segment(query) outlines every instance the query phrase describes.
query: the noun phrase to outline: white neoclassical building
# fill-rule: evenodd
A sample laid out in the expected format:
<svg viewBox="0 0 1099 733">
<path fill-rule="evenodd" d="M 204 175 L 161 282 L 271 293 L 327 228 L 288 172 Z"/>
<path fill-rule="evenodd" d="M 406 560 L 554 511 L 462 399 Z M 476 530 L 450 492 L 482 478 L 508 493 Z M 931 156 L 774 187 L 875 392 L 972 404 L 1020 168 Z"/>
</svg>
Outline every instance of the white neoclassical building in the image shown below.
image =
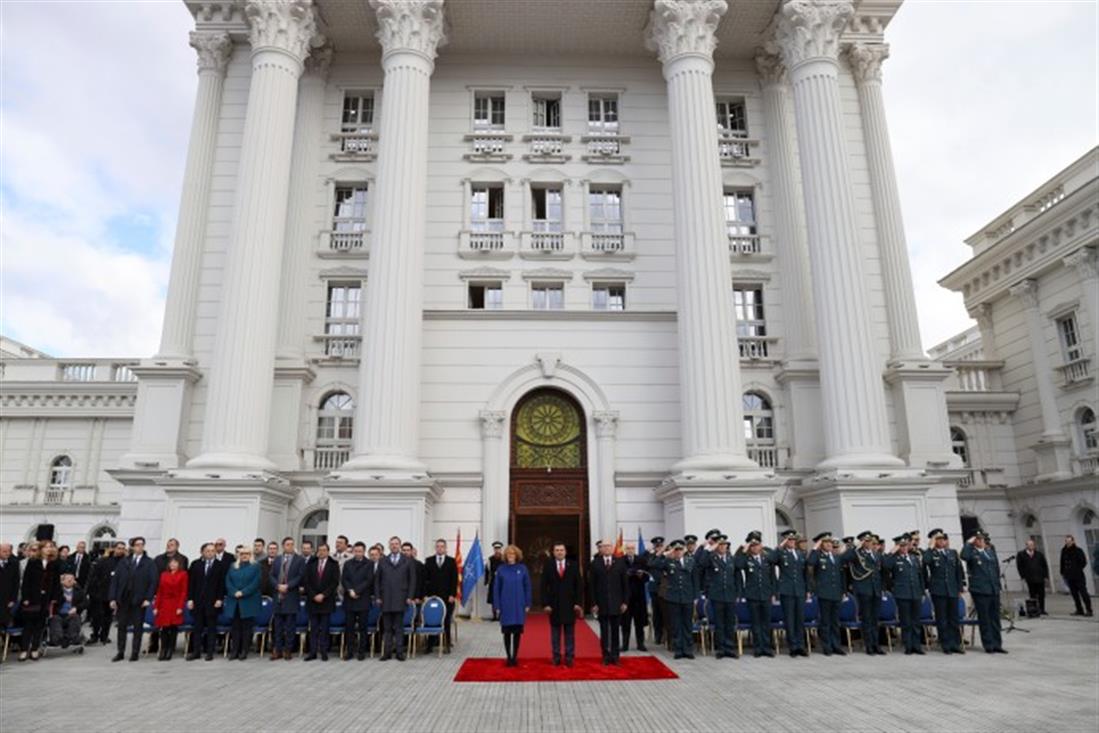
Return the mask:
<svg viewBox="0 0 1099 733">
<path fill-rule="evenodd" d="M 960 529 L 956 484 L 962 468 L 948 431 L 946 385 L 950 372 L 922 352 L 882 93 L 885 32 L 900 0 L 254 0 L 191 1 L 199 80 L 160 350 L 141 362 L 12 358 L 5 363 L 2 502 L 5 538 L 17 539 L 49 520 L 69 542 L 99 523 L 124 536 L 143 533 L 155 548 L 174 535 L 189 549 L 205 538 L 337 534 L 366 537 L 510 539 L 531 551 L 558 536 L 581 550 L 598 537 L 696 533 L 718 526 L 734 537 L 791 525 L 807 533 Z M 54 470 L 63 458 L 71 465 L 66 482 Z"/>
<path fill-rule="evenodd" d="M 1096 385 L 1096 350 L 1099 346 L 1099 149 L 1095 147 L 965 240 L 973 256 L 940 281 L 945 288 L 964 294 L 965 305 L 979 324 L 932 349 L 931 356 L 954 371 L 947 390 L 952 445 L 967 467 L 957 492 L 963 525 L 987 529 L 999 547 L 1015 550 L 1032 537 L 1049 558 L 1057 587 L 1057 560 L 1065 535 L 1070 534 L 1090 553 L 1099 541 L 1099 397 Z M 1095 593 L 1094 575 L 1088 572 L 1089 587 Z"/>
</svg>

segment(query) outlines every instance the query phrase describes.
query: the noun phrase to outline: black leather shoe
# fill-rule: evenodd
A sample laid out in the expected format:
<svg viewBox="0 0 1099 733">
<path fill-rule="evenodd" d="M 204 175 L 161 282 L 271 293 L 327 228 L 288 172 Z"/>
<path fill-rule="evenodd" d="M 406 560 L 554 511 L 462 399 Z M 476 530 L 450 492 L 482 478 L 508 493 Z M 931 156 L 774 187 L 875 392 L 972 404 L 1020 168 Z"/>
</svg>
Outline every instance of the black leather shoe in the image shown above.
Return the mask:
<svg viewBox="0 0 1099 733">
<path fill-rule="evenodd" d="M 685 658 L 686 655 L 680 653 L 676 653 L 673 658 L 677 660 Z M 606 664 L 605 660 L 603 664 Z"/>
<path fill-rule="evenodd" d="M 995 653 L 1002 654 L 1008 654 L 1008 651 L 1002 648 L 997 648 L 993 650 Z"/>
<path fill-rule="evenodd" d="M 775 657 L 775 653 L 772 651 L 764 651 L 763 654 L 765 656 L 771 658 Z"/>
<path fill-rule="evenodd" d="M 311 653 L 302 658 L 306 662 L 313 661 L 317 658 L 315 654 Z"/>
<path fill-rule="evenodd" d="M 837 648 L 838 649 L 833 649 L 832 653 L 836 655 L 842 656 L 846 656 L 847 652 L 841 649 Z"/>
<path fill-rule="evenodd" d="M 756 658 L 760 658 L 764 656 L 764 652 L 757 651 L 752 654 Z"/>
<path fill-rule="evenodd" d="M 139 660 L 139 653 L 135 653 L 130 656 L 129 661 L 131 662 L 135 662 Z"/>
<path fill-rule="evenodd" d="M 114 662 L 118 662 L 122 661 L 125 657 L 126 656 L 122 653 L 118 653 L 112 657 L 111 661 Z"/>
<path fill-rule="evenodd" d="M 646 646 L 642 644 L 638 644 L 637 647 L 637 651 L 642 652 L 646 652 L 648 651 Z"/>
<path fill-rule="evenodd" d="M 327 652 L 321 652 L 320 655 L 320 659 L 323 661 L 328 661 L 328 656 Z"/>
<path fill-rule="evenodd" d="M 199 655 L 194 653 L 190 653 L 186 655 L 186 661 L 191 661 L 195 660 L 199 658 Z"/>
<path fill-rule="evenodd" d="M 356 659 L 359 661 L 363 661 L 365 660 L 367 655 L 361 652 L 356 655 Z"/>
<path fill-rule="evenodd" d="M 574 665 L 574 661 L 571 659 L 567 659 L 565 662 L 565 666 L 571 669 Z"/>
<path fill-rule="evenodd" d="M 212 653 L 209 653 L 204 656 L 205 661 L 213 661 L 214 658 Z"/>
<path fill-rule="evenodd" d="M 397 658 L 398 661 L 402 662 L 406 660 L 406 656 L 403 654 L 398 654 L 396 658 Z"/>
<path fill-rule="evenodd" d="M 553 666 L 560 666 L 561 662 L 560 658 L 554 658 L 552 661 Z"/>
<path fill-rule="evenodd" d="M 923 655 L 926 653 L 921 649 L 913 649 L 912 653 L 916 655 Z"/>
<path fill-rule="evenodd" d="M 694 660 L 695 658 L 694 654 L 692 653 L 688 653 L 684 655 L 687 659 Z"/>
<path fill-rule="evenodd" d="M 886 655 L 886 653 L 883 649 L 877 648 L 876 648 L 874 653 L 878 655 Z"/>
</svg>

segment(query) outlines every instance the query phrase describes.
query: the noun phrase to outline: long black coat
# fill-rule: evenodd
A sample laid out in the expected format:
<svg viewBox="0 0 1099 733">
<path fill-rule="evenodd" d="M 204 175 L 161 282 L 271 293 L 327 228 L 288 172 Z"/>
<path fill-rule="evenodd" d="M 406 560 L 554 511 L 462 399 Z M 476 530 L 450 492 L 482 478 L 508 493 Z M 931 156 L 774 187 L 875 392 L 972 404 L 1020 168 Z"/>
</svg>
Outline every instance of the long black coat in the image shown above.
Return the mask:
<svg viewBox="0 0 1099 733">
<path fill-rule="evenodd" d="M 74 552 L 66 560 L 64 564 L 64 572 L 70 573 L 74 575 L 77 583 L 82 588 L 86 587 L 90 575 L 90 571 L 93 564 L 93 557 L 86 552 L 80 555 Z"/>
<path fill-rule="evenodd" d="M 647 602 L 645 589 L 649 578 L 647 561 L 644 556 L 635 555 L 632 560 L 628 556 L 624 556 L 621 561 L 626 565 L 629 592 L 628 596 L 629 614 L 634 617 L 647 621 Z M 707 550 L 707 557 L 713 556 Z"/>
<path fill-rule="evenodd" d="M 578 564 L 571 560 L 566 560 L 564 578 L 558 575 L 555 558 L 546 559 L 541 576 L 541 596 L 543 605 L 549 607 L 551 625 L 572 625 L 577 621 L 577 615 L 574 607 L 583 605 L 583 587 Z"/>
<path fill-rule="evenodd" d="M 629 591 L 626 566 L 621 558 L 613 558 L 609 569 L 604 559 L 601 555 L 592 561 L 588 576 L 590 587 L 590 596 L 593 604 L 598 606 L 598 615 L 603 616 L 616 616 L 622 614 L 621 605 L 628 603 Z"/>
<path fill-rule="evenodd" d="M 388 555 L 380 559 L 378 571 L 375 580 L 375 599 L 381 601 L 382 612 L 403 612 L 409 600 L 415 598 L 416 586 L 415 566 L 412 560 L 400 554 L 395 565 Z"/>
<path fill-rule="evenodd" d="M 1045 581 L 1049 576 L 1049 570 L 1048 563 L 1043 553 L 1036 550 L 1032 559 L 1025 549 L 1016 554 L 1016 562 L 1018 573 L 1023 580 L 1032 583 L 1040 583 Z"/>
<path fill-rule="evenodd" d="M 61 565 L 59 560 L 50 561 L 44 564 L 40 559 L 28 560 L 24 569 L 21 584 L 21 596 L 20 607 L 27 613 L 38 613 L 44 615 L 48 613 L 50 603 L 57 599 L 60 589 L 60 579 Z"/>
<path fill-rule="evenodd" d="M 1084 581 L 1084 570 L 1087 564 L 1087 559 L 1086 554 L 1082 548 L 1077 545 L 1070 547 L 1066 546 L 1062 548 L 1060 560 L 1060 574 L 1068 581 Z"/>
<path fill-rule="evenodd" d="M 352 611 L 359 612 L 368 610 L 374 599 L 375 573 L 374 562 L 368 559 L 359 560 L 352 558 L 344 563 L 341 581 L 344 592 L 343 602 L 345 611 Z M 349 592 L 354 590 L 358 598 L 352 598 Z"/>
<path fill-rule="evenodd" d="M 193 602 L 195 611 L 203 610 L 213 613 L 216 601 L 223 601 L 226 594 L 226 580 L 227 567 L 216 560 L 212 561 L 209 573 L 206 572 L 204 558 L 199 558 L 190 564 L 189 571 L 188 600 Z"/>
<path fill-rule="evenodd" d="M 325 613 L 334 612 L 340 578 L 340 570 L 338 561 L 330 557 L 325 560 L 322 574 L 319 570 L 321 566 L 319 559 L 313 563 L 309 564 L 304 575 L 304 584 L 307 607 L 310 612 Z M 323 594 L 323 600 L 317 603 L 313 598 L 319 594 Z"/>
<path fill-rule="evenodd" d="M 116 562 L 112 576 L 109 593 L 109 600 L 114 601 L 121 607 L 142 605 L 145 601 L 152 602 L 159 582 L 159 575 L 156 570 L 155 562 L 144 553 L 135 567 L 134 557 L 122 557 Z M 224 594 L 224 584 L 221 590 Z"/>
<path fill-rule="evenodd" d="M 446 555 L 440 568 L 434 554 L 423 562 L 423 581 L 421 585 L 422 597 L 438 596 L 446 603 L 449 598 L 457 595 L 458 570 L 455 559 Z"/>
<path fill-rule="evenodd" d="M 114 570 L 119 559 L 111 555 L 97 559 L 93 565 L 88 581 L 87 592 L 91 601 L 105 602 L 109 599 L 110 587 Z"/>
<path fill-rule="evenodd" d="M 166 552 L 159 555 L 155 558 L 158 574 L 167 571 L 169 562 L 174 556 L 179 562 L 180 570 L 187 571 L 189 568 L 189 561 L 186 555 L 177 552 L 171 557 Z"/>
<path fill-rule="evenodd" d="M 13 556 L 4 562 L 4 566 L 0 570 L 0 626 L 7 626 L 11 623 L 15 604 L 19 595 L 20 583 L 19 560 Z"/>
</svg>

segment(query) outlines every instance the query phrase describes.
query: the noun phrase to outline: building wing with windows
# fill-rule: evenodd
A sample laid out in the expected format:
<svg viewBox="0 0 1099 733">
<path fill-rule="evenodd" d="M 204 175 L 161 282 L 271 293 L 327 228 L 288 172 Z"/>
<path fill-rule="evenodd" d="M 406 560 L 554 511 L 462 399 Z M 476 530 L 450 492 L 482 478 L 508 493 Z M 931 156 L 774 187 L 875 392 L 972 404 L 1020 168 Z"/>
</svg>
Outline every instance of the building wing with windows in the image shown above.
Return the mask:
<svg viewBox="0 0 1099 733">
<path fill-rule="evenodd" d="M 900 0 L 521 0 L 263 0 L 187 3 L 195 18 L 198 90 L 161 345 L 156 355 L 123 368 L 138 381 L 112 382 L 112 364 L 55 363 L 17 414 L 5 413 L 5 436 L 50 434 L 55 427 L 40 402 L 79 392 L 125 402 L 123 451 L 104 433 L 95 497 L 87 498 L 86 438 L 20 454 L 0 488 L 5 505 L 26 503 L 25 524 L 53 517 L 44 499 L 69 492 L 89 513 L 117 505 L 110 523 L 121 535 L 144 534 L 154 549 L 175 535 L 187 550 L 204 538 L 343 534 L 370 539 L 399 534 L 418 544 L 436 536 L 511 540 L 529 549 L 538 537 L 559 536 L 583 556 L 590 541 L 624 532 L 671 536 L 719 525 L 732 536 L 793 526 L 807 533 L 942 527 L 958 532 L 955 484 L 961 466 L 946 419 L 945 369 L 922 354 L 881 93 L 886 31 Z M 31 360 L 14 359 L 7 378 L 27 367 Z"/>
</svg>

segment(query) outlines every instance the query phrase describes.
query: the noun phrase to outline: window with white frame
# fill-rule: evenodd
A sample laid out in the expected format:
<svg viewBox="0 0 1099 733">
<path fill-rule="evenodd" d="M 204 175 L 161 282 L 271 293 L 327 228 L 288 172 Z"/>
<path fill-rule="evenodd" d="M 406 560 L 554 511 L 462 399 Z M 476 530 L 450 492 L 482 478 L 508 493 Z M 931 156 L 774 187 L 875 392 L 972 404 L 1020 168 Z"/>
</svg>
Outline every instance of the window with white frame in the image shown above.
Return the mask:
<svg viewBox="0 0 1099 733">
<path fill-rule="evenodd" d="M 366 228 L 367 185 L 363 184 L 336 186 L 332 229 L 337 232 L 363 232 Z"/>
<path fill-rule="evenodd" d="M 1078 361 L 1083 357 L 1082 347 L 1079 338 L 1075 312 L 1056 319 L 1056 323 L 1063 357 L 1066 364 Z"/>
<path fill-rule="evenodd" d="M 729 137 L 735 137 L 744 138 L 748 136 L 745 107 L 744 100 L 733 98 L 721 98 L 716 101 L 717 122 L 720 136 Z"/>
<path fill-rule="evenodd" d="M 753 192 L 738 190 L 729 190 L 724 192 L 724 204 L 727 233 L 730 238 L 747 237 L 754 237 L 757 233 L 757 227 Z"/>
<path fill-rule="evenodd" d="M 352 444 L 354 413 L 354 402 L 350 395 L 341 391 L 326 394 L 319 407 L 316 440 L 316 450 L 340 451 L 349 452 Z"/>
<path fill-rule="evenodd" d="M 532 98 L 532 129 L 537 132 L 561 132 L 561 93 L 533 93 Z"/>
<path fill-rule="evenodd" d="M 617 134 L 619 130 L 618 95 L 613 93 L 591 93 L 588 98 L 588 124 L 589 132 L 596 134 Z"/>
<path fill-rule="evenodd" d="M 488 281 L 484 282 L 470 282 L 468 288 L 468 307 L 472 309 L 497 310 L 503 308 L 502 297 L 502 283 L 498 281 Z"/>
<path fill-rule="evenodd" d="M 531 191 L 532 199 L 532 228 L 534 232 L 558 233 L 562 231 L 563 203 L 562 190 L 558 187 L 533 187 Z"/>
<path fill-rule="evenodd" d="M 592 284 L 592 306 L 594 310 L 607 311 L 624 311 L 626 302 L 626 287 L 624 282 L 597 282 Z"/>
<path fill-rule="evenodd" d="M 763 467 L 775 467 L 777 463 L 774 432 L 774 413 L 771 403 L 765 395 L 752 391 L 743 393 L 742 400 L 744 433 L 749 456 Z"/>
<path fill-rule="evenodd" d="M 327 356 L 342 357 L 357 356 L 359 344 L 361 296 L 362 286 L 361 281 L 353 282 L 330 282 L 328 285 L 325 320 L 325 352 Z"/>
<path fill-rule="evenodd" d="M 531 286 L 531 307 L 535 310 L 561 310 L 564 306 L 564 284 L 560 282 L 533 282 Z"/>
<path fill-rule="evenodd" d="M 471 229 L 476 232 L 499 232 L 504 230 L 504 187 L 499 184 L 472 184 L 471 189 Z"/>
<path fill-rule="evenodd" d="M 952 452 L 960 458 L 964 466 L 970 466 L 967 436 L 962 429 L 954 426 L 950 426 L 950 435 Z"/>
<path fill-rule="evenodd" d="M 734 306 L 737 324 L 737 337 L 763 337 L 767 335 L 764 306 L 764 295 L 763 286 L 759 284 L 734 284 Z"/>
<path fill-rule="evenodd" d="M 374 96 L 372 92 L 347 91 L 344 96 L 341 123 L 341 131 L 345 133 L 363 133 L 372 131 L 374 123 Z"/>
<path fill-rule="evenodd" d="M 1083 407 L 1077 412 L 1076 425 L 1080 448 L 1084 454 L 1090 454 L 1099 453 L 1099 428 L 1097 424 L 1095 412 L 1090 407 Z"/>
<path fill-rule="evenodd" d="M 598 186 L 591 186 L 589 190 L 589 215 L 591 231 L 595 233 L 616 234 L 621 234 L 623 230 L 622 205 L 622 192 L 620 187 Z"/>
<path fill-rule="evenodd" d="M 113 528 L 107 525 L 102 525 L 94 529 L 90 534 L 90 556 L 93 558 L 99 558 L 108 550 L 112 547 L 116 540 L 117 534 Z"/>
<path fill-rule="evenodd" d="M 72 479 L 73 463 L 71 458 L 67 455 L 56 456 L 51 463 L 49 477 L 49 488 L 52 490 L 64 491 L 72 488 Z"/>
<path fill-rule="evenodd" d="M 475 130 L 503 130 L 505 126 L 505 95 L 501 92 L 475 92 L 474 97 L 474 111 L 473 118 Z"/>
<path fill-rule="evenodd" d="M 316 547 L 323 543 L 326 543 L 328 538 L 328 528 L 329 512 L 324 509 L 311 512 L 304 520 L 302 524 L 301 539 L 302 543 L 309 541 Z"/>
</svg>

